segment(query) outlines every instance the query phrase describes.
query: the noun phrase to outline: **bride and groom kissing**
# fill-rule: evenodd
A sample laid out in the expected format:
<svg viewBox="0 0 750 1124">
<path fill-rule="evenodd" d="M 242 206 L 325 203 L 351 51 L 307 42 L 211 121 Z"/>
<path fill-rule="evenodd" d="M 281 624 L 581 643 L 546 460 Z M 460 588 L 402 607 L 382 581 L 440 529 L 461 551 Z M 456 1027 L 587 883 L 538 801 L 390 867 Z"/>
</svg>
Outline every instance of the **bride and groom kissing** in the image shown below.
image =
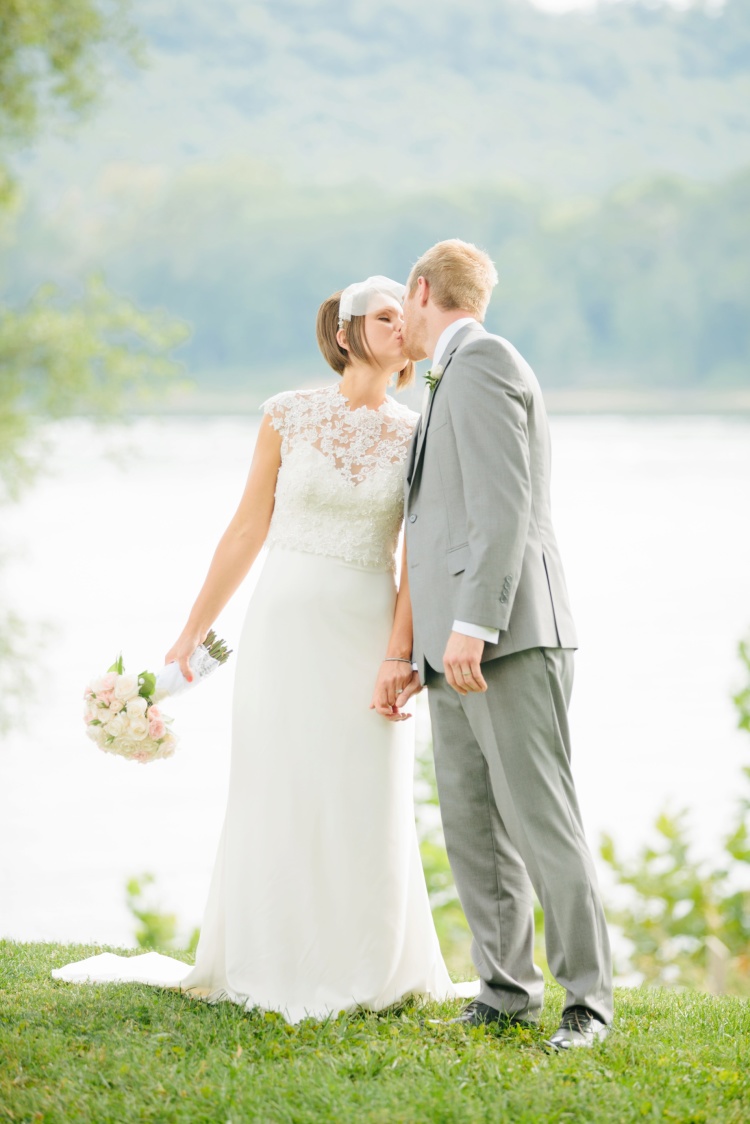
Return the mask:
<svg viewBox="0 0 750 1124">
<path fill-rule="evenodd" d="M 543 976 L 534 962 L 533 893 L 542 903 L 549 970 L 566 992 L 561 1026 L 546 1042 L 551 1050 L 590 1045 L 605 1036 L 612 1017 L 611 963 L 606 925 L 574 788 L 567 714 L 577 642 L 550 512 L 550 438 L 540 387 L 528 364 L 507 341 L 484 330 L 483 321 L 497 274 L 487 254 L 455 238 L 433 246 L 415 263 L 405 286 L 377 275 L 334 294 L 319 307 L 316 335 L 322 354 L 341 381 L 319 390 L 282 392 L 267 401 L 244 494 L 216 552 L 182 634 L 167 656 L 189 676 L 188 660 L 265 545 L 268 552 L 248 609 L 237 654 L 228 801 L 193 968 L 164 957 L 96 957 L 55 971 L 63 980 L 138 979 L 203 998 L 280 1012 L 291 1022 L 362 1008 L 381 1010 L 409 995 L 438 999 L 475 996 L 450 1023 L 504 1028 L 538 1023 L 544 995 Z M 427 687 L 442 821 L 450 864 L 471 933 L 478 985 L 454 985 L 446 971 L 434 928 L 418 849 L 412 796 L 413 740 L 405 705 Z M 398 389 L 414 380 L 414 361 L 433 359 L 421 417 L 386 393 L 395 374 Z M 402 526 L 404 535 L 398 588 L 394 556 Z"/>
</svg>

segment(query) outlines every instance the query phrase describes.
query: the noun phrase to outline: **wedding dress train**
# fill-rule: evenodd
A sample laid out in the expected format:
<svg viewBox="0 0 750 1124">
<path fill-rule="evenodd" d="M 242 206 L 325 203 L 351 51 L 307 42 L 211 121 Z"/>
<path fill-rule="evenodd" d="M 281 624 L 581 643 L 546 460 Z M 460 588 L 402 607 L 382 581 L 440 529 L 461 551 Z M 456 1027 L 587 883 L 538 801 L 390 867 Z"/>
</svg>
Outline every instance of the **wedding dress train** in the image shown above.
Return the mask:
<svg viewBox="0 0 750 1124">
<path fill-rule="evenodd" d="M 104 954 L 52 971 L 55 978 L 70 981 L 136 981 L 177 989 L 211 1002 L 227 999 L 245 1006 L 279 1011 L 291 1022 L 363 1008 L 380 1010 L 409 995 L 438 999 L 474 994 L 477 986 L 452 984 L 439 949 L 420 860 L 413 808 L 413 723 L 391 723 L 369 708 L 376 672 L 389 638 L 395 602 L 394 554 L 402 517 L 402 468 L 416 415 L 388 397 L 379 410 L 351 409 L 336 386 L 314 392 L 280 394 L 263 405 L 282 437 L 282 459 L 265 563 L 249 606 L 237 654 L 229 796 L 194 967 L 155 953 L 129 957 Z"/>
</svg>

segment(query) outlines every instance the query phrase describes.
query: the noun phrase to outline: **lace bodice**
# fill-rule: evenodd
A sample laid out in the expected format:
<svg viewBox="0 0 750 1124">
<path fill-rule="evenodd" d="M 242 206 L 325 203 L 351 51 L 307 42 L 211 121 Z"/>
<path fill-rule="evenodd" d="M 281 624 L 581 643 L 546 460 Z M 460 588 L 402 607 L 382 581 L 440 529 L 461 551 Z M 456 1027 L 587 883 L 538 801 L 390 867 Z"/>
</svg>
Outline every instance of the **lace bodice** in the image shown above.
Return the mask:
<svg viewBox="0 0 750 1124">
<path fill-rule="evenodd" d="M 281 464 L 277 482 L 275 504 L 267 542 L 307 552 L 326 555 L 369 568 L 394 569 L 394 556 L 403 513 L 403 470 L 410 438 L 419 415 L 389 397 L 377 411 L 362 407 L 352 410 L 336 385 L 317 390 L 283 392 L 267 400 L 262 407 L 281 436 Z"/>
</svg>

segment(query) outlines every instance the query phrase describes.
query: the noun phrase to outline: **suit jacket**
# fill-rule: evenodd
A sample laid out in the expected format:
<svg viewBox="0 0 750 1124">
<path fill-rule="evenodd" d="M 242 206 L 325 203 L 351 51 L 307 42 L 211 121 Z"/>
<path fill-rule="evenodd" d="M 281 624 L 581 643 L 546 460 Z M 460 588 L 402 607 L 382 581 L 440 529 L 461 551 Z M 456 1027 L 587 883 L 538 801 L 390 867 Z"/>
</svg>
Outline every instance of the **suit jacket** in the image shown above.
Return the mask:
<svg viewBox="0 0 750 1124">
<path fill-rule="evenodd" d="M 414 623 L 414 654 L 424 683 L 424 660 L 440 672 L 444 650 L 455 619 L 500 629 L 498 644 L 485 644 L 483 661 L 534 647 L 577 647 L 577 640 L 550 511 L 550 437 L 542 393 L 533 371 L 510 342 L 488 333 L 479 323 L 462 328 L 451 340 L 442 375 L 412 441 L 407 464 L 405 511 L 408 571 Z"/>
</svg>

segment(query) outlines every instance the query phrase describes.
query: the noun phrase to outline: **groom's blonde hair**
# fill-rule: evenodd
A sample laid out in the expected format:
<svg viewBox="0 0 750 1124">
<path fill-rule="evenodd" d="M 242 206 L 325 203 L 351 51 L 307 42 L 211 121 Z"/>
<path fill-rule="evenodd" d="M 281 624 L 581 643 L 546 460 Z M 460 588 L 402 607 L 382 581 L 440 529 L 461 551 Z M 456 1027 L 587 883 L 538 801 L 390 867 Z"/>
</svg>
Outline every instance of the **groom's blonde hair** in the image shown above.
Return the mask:
<svg viewBox="0 0 750 1124">
<path fill-rule="evenodd" d="M 443 310 L 465 310 L 483 322 L 492 291 L 499 279 L 494 264 L 488 255 L 473 244 L 457 239 L 450 239 L 436 244 L 424 253 L 412 268 L 407 283 L 408 294 L 413 294 L 420 276 L 429 283 L 432 299 Z"/>
</svg>

